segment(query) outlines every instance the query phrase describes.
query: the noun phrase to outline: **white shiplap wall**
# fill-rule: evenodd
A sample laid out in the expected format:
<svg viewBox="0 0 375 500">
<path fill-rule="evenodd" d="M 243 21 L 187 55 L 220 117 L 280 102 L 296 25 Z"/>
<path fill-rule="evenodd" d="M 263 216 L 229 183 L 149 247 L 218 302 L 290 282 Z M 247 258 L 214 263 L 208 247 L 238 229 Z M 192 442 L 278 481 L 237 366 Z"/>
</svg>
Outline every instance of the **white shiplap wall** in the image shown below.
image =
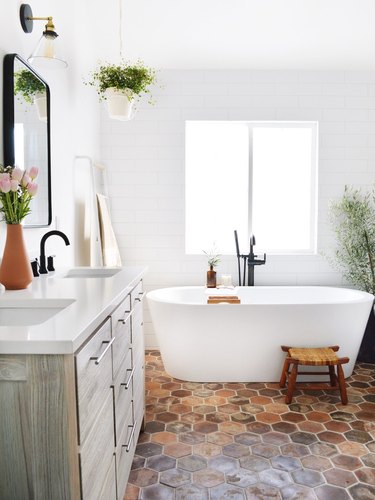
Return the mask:
<svg viewBox="0 0 375 500">
<path fill-rule="evenodd" d="M 204 284 L 206 269 L 205 256 L 186 256 L 184 252 L 184 134 L 185 120 L 317 120 L 319 124 L 318 225 L 318 252 L 332 249 L 334 241 L 327 222 L 327 207 L 330 199 L 341 196 L 345 183 L 369 189 L 375 179 L 375 72 L 224 71 L 175 71 L 160 72 L 159 80 L 163 86 L 154 92 L 158 104 L 152 107 L 142 103 L 135 119 L 129 122 L 109 121 L 103 104 L 101 118 L 102 160 L 108 167 L 113 220 L 124 264 L 147 265 L 149 270 L 145 280 L 146 290 L 167 286 Z M 268 256 L 267 265 L 255 269 L 257 285 L 333 285 L 342 284 L 341 276 L 332 269 L 320 254 L 308 256 Z M 236 260 L 234 256 L 223 257 L 218 273 L 230 273 L 237 278 Z M 146 305 L 145 314 L 146 347 L 158 347 Z"/>
</svg>

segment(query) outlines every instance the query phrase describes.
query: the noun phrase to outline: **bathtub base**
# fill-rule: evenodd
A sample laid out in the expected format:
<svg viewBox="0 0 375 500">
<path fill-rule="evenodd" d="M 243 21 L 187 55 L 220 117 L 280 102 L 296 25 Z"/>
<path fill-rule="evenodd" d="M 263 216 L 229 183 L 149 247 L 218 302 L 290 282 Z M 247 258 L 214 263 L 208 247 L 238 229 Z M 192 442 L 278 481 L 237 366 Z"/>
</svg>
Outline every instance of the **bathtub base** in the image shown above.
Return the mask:
<svg viewBox="0 0 375 500">
<path fill-rule="evenodd" d="M 350 358 L 350 362 L 343 367 L 345 378 L 352 374 L 373 300 L 373 296 L 361 291 L 323 287 L 239 287 L 237 293 L 241 299 L 241 304 L 220 304 L 208 305 L 203 287 L 178 287 L 150 292 L 147 296 L 151 315 L 165 368 L 169 375 L 177 379 L 194 382 L 279 382 L 285 354 L 281 351 L 281 345 L 300 347 L 323 347 L 340 345 L 339 356 Z M 301 381 L 315 381 L 317 377 L 302 376 Z"/>
</svg>

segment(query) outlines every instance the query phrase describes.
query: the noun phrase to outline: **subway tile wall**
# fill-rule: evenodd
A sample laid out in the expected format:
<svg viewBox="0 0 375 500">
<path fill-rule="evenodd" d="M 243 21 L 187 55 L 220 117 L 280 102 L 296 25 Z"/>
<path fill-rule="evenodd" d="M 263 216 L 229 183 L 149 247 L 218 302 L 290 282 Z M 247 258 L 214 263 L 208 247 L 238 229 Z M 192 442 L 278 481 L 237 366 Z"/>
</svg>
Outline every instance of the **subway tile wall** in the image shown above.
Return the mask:
<svg viewBox="0 0 375 500">
<path fill-rule="evenodd" d="M 375 72 L 228 71 L 188 71 L 176 70 L 159 72 L 159 84 L 153 93 L 157 101 L 155 107 L 141 102 L 136 118 L 129 122 L 110 120 L 103 105 L 101 116 L 102 135 L 101 154 L 103 163 L 107 165 L 112 215 L 124 265 L 141 265 L 149 267 L 145 282 L 146 291 L 161 287 L 204 284 L 207 267 L 205 256 L 184 255 L 184 132 L 186 120 L 317 120 L 319 125 L 318 220 L 318 255 L 269 255 L 265 266 L 255 269 L 257 285 L 343 285 L 341 275 L 329 265 L 323 254 L 334 249 L 334 239 L 328 223 L 328 208 L 330 200 L 341 196 L 346 184 L 367 189 L 371 187 L 375 179 Z M 236 257 L 224 255 L 217 274 L 231 274 L 237 279 Z M 146 304 L 144 328 L 147 348 L 158 347 Z"/>
</svg>

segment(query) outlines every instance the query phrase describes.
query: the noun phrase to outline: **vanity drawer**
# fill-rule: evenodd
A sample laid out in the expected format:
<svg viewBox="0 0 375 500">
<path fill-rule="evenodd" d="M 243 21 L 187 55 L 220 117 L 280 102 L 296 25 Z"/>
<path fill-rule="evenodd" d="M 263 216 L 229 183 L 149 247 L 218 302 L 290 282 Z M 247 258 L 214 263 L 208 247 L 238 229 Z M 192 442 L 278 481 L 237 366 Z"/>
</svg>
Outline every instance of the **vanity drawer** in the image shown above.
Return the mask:
<svg viewBox="0 0 375 500">
<path fill-rule="evenodd" d="M 130 348 L 128 355 L 121 365 L 121 368 L 115 380 L 114 387 L 115 415 L 116 443 L 118 442 L 126 423 L 126 419 L 130 408 L 133 396 L 133 379 L 135 371 L 133 368 L 132 357 L 132 351 Z"/>
<path fill-rule="evenodd" d="M 140 423 L 143 419 L 145 406 L 145 389 L 144 376 L 145 378 L 144 369 L 144 365 L 139 364 L 136 369 L 134 374 L 133 387 L 133 395 L 134 415 L 134 419 Z"/>
<path fill-rule="evenodd" d="M 117 483 L 118 487 L 118 499 L 123 498 L 130 471 L 136 445 L 137 439 L 137 430 L 139 430 L 139 424 L 133 420 L 133 409 L 131 404 L 125 423 L 125 425 L 118 444 L 116 450 Z"/>
<path fill-rule="evenodd" d="M 131 292 L 130 297 L 131 295 L 131 308 L 133 309 L 142 302 L 143 296 L 143 284 L 142 279 L 135 287 Z"/>
<path fill-rule="evenodd" d="M 144 354 L 145 356 L 144 347 L 144 341 L 142 325 L 143 314 L 142 313 L 142 305 L 136 307 L 133 314 L 132 319 L 132 338 L 133 356 L 134 364 L 144 363 Z"/>
<path fill-rule="evenodd" d="M 112 392 L 111 388 L 112 382 L 112 362 L 111 347 L 114 339 L 111 336 L 111 323 L 109 318 L 96 332 L 82 349 L 76 354 L 75 358 L 78 404 L 79 440 L 81 445 L 84 443 L 97 418 L 102 408 L 105 401 Z"/>
<path fill-rule="evenodd" d="M 113 454 L 112 462 L 106 478 L 104 486 L 99 496 L 99 500 L 117 500 L 116 481 L 116 464 L 115 457 Z"/>
<path fill-rule="evenodd" d="M 112 321 L 112 336 L 116 338 L 116 339 L 113 345 L 113 373 L 115 377 L 119 370 L 123 359 L 127 356 L 131 342 L 131 305 L 130 296 L 127 296 L 125 299 L 111 315 Z"/>
<path fill-rule="evenodd" d="M 111 389 L 95 421 L 85 442 L 81 447 L 80 452 L 81 474 L 83 500 L 89 500 L 97 498 L 102 490 L 114 455 L 114 441 L 113 436 L 114 432 L 113 411 L 113 400 L 112 391 Z"/>
</svg>

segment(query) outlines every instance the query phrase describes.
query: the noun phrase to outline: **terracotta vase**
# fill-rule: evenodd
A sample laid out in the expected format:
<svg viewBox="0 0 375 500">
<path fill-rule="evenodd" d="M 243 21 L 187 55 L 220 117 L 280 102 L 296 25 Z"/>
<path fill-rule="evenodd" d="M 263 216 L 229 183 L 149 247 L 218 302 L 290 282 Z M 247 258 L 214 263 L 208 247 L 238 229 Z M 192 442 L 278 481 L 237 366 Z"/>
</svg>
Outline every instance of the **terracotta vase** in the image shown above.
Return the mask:
<svg viewBox="0 0 375 500">
<path fill-rule="evenodd" d="M 20 224 L 7 224 L 7 233 L 3 256 L 0 268 L 0 282 L 4 285 L 7 290 L 17 290 L 26 288 L 32 282 L 32 271 L 23 236 L 23 226 Z"/>
</svg>

